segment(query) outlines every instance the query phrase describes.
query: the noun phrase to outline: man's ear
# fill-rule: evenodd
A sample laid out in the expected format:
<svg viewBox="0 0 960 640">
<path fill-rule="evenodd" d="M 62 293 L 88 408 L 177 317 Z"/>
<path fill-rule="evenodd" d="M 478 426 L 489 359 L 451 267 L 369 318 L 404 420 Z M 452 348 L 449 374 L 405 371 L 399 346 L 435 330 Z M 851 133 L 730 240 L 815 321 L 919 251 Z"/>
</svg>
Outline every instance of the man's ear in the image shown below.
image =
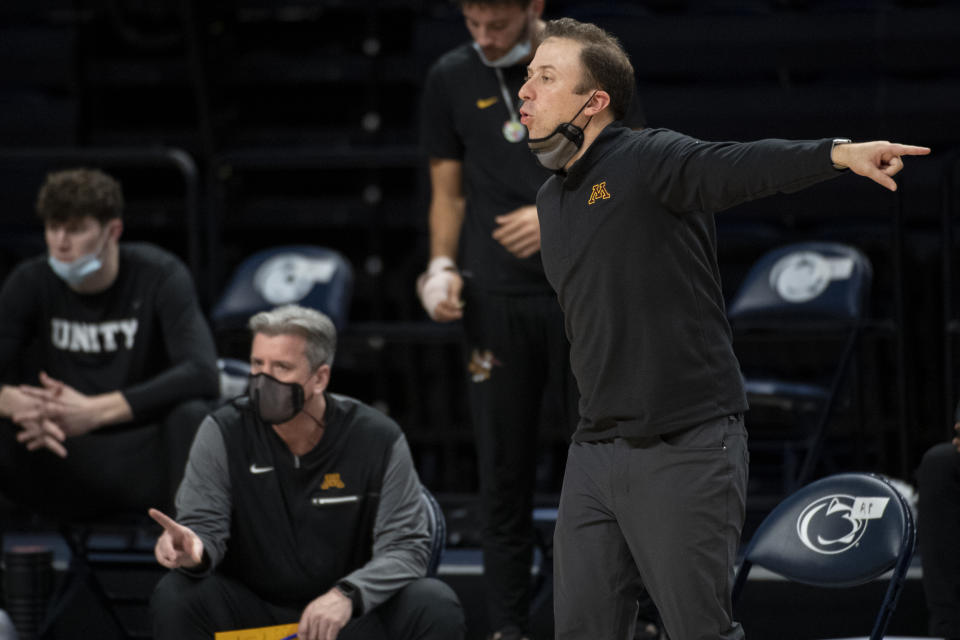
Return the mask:
<svg viewBox="0 0 960 640">
<path fill-rule="evenodd" d="M 529 7 L 529 9 L 532 13 L 535 19 L 541 19 L 544 9 L 544 0 L 531 0 Z"/>
<path fill-rule="evenodd" d="M 593 96 L 584 109 L 584 114 L 588 116 L 593 116 L 599 114 L 610 106 L 610 97 L 608 93 L 602 89 L 595 91 Z"/>
<path fill-rule="evenodd" d="M 316 380 L 314 384 L 316 393 L 323 393 L 327 388 L 330 381 L 331 369 L 330 365 L 325 364 L 322 365 L 316 370 L 315 375 Z"/>
<path fill-rule="evenodd" d="M 119 242 L 119 240 L 122 235 L 124 227 L 122 218 L 116 218 L 107 222 L 108 237 L 115 242 Z"/>
</svg>

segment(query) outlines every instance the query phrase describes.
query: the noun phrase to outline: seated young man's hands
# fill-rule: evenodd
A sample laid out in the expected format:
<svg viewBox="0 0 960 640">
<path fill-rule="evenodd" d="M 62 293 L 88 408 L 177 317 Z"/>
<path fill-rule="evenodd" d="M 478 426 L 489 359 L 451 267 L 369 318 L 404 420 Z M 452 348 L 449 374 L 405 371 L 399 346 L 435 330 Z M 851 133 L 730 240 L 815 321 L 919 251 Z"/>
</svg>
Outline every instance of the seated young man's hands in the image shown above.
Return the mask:
<svg viewBox="0 0 960 640">
<path fill-rule="evenodd" d="M 18 440 L 26 444 L 27 448 L 33 450 L 45 447 L 62 457 L 67 455 L 64 443 L 67 438 L 82 435 L 102 426 L 132 419 L 132 411 L 122 394 L 118 391 L 95 395 L 85 395 L 67 384 L 41 372 L 40 377 L 41 386 L 21 385 L 16 388 L 23 400 L 21 412 L 13 414 L 12 419 L 24 429 L 18 436 Z"/>
<path fill-rule="evenodd" d="M 0 405 L 3 409 L 0 414 L 9 416 L 12 421 L 22 429 L 16 436 L 18 441 L 26 446 L 28 450 L 34 451 L 45 447 L 60 457 L 66 457 L 67 453 L 63 443 L 67 436 L 57 423 L 49 419 L 43 398 L 26 391 L 24 387 L 4 386 L 0 392 Z M 31 388 L 41 392 L 42 388 Z"/>
</svg>

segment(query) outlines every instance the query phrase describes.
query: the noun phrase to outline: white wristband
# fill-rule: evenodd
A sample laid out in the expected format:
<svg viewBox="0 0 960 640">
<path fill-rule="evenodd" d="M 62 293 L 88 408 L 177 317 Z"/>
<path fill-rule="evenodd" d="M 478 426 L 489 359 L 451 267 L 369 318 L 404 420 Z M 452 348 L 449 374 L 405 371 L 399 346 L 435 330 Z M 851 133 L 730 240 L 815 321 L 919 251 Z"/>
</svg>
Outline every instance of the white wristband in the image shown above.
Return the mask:
<svg viewBox="0 0 960 640">
<path fill-rule="evenodd" d="M 447 270 L 456 271 L 456 264 L 449 256 L 438 256 L 431 259 L 426 272 L 428 276 L 432 276 L 442 271 Z"/>
<path fill-rule="evenodd" d="M 436 320 L 435 311 L 437 306 L 449 297 L 450 286 L 456 277 L 456 266 L 452 259 L 446 256 L 438 256 L 431 260 L 426 271 L 417 279 L 417 293 L 423 307 L 431 319 Z"/>
</svg>

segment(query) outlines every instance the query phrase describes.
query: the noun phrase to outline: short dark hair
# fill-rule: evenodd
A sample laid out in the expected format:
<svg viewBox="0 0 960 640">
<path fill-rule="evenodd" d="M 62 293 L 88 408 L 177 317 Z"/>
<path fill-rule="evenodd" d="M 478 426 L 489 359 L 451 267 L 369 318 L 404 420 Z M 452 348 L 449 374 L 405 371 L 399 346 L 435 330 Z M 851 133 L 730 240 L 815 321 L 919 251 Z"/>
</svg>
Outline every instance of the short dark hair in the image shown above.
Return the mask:
<svg viewBox="0 0 960 640">
<path fill-rule="evenodd" d="M 580 22 L 571 18 L 560 18 L 546 22 L 543 40 L 551 37 L 570 39 L 582 45 L 580 60 L 584 69 L 584 76 L 574 92 L 583 94 L 594 89 L 601 89 L 610 95 L 610 106 L 615 119 L 619 120 L 624 118 L 636 91 L 636 87 L 633 67 L 626 52 L 617 38 L 594 24 Z"/>
<path fill-rule="evenodd" d="M 36 213 L 44 223 L 63 223 L 85 217 L 90 215 L 102 224 L 122 217 L 124 206 L 124 200 L 121 186 L 117 180 L 97 169 L 78 168 L 49 173 L 39 191 L 36 203 Z"/>
</svg>

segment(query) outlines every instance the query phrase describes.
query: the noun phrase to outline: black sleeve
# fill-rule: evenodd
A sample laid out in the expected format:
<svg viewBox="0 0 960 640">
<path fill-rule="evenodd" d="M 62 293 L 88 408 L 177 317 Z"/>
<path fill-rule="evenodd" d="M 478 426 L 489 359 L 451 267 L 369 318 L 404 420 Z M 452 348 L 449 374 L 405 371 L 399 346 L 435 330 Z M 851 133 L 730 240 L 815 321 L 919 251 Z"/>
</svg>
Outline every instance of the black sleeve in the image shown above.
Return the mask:
<svg viewBox="0 0 960 640">
<path fill-rule="evenodd" d="M 123 393 L 135 417 L 157 410 L 171 407 L 188 398 L 215 397 L 218 392 L 219 379 L 216 364 L 216 354 L 211 332 L 199 307 L 192 280 L 184 265 L 178 262 L 171 262 L 164 281 L 159 284 L 154 308 L 157 313 L 169 367 L 154 377 L 126 388 Z"/>
<path fill-rule="evenodd" d="M 0 290 L 0 384 L 14 384 L 22 382 L 18 377 L 19 371 L 17 366 L 25 349 L 35 338 L 37 329 L 37 306 L 39 302 L 39 287 L 32 283 L 26 265 L 20 264 L 7 278 Z"/>
<path fill-rule="evenodd" d="M 431 69 L 426 80 L 425 87 L 421 98 L 420 129 L 421 148 L 428 158 L 462 159 L 464 151 L 462 141 L 455 128 L 451 103 L 450 87 L 447 86 L 440 63 L 436 63 Z"/>
<path fill-rule="evenodd" d="M 656 129 L 649 138 L 649 143 L 638 155 L 640 161 L 638 169 L 649 176 L 651 188 L 665 206 L 678 213 L 723 210 L 738 204 L 777 193 L 791 193 L 842 174 L 833 167 L 830 157 L 832 139 L 809 141 L 793 141 L 769 139 L 746 143 L 732 142 L 705 142 L 670 131 Z"/>
</svg>

